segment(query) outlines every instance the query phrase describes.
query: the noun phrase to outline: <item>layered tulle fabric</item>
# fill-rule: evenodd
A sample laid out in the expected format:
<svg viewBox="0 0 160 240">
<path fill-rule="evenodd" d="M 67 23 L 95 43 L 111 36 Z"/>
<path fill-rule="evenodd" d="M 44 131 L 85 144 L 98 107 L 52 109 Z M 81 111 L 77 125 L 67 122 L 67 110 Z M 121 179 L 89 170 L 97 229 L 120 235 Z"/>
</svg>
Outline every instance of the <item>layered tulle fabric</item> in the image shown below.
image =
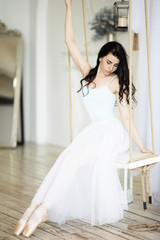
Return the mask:
<svg viewBox="0 0 160 240">
<path fill-rule="evenodd" d="M 121 122 L 116 117 L 112 117 L 104 121 L 94 122 L 85 127 L 81 132 L 67 148 L 62 152 L 42 183 L 35 196 L 32 201 L 37 204 L 44 203 L 48 206 L 48 219 L 59 224 L 65 223 L 66 220 L 75 219 L 79 219 L 89 223 L 92 225 L 99 225 L 107 223 L 115 222 L 123 217 L 123 209 L 127 207 L 123 199 L 123 194 L 116 168 L 112 166 L 112 163 L 118 155 L 126 151 L 129 146 L 128 132 L 124 128 Z"/>
</svg>

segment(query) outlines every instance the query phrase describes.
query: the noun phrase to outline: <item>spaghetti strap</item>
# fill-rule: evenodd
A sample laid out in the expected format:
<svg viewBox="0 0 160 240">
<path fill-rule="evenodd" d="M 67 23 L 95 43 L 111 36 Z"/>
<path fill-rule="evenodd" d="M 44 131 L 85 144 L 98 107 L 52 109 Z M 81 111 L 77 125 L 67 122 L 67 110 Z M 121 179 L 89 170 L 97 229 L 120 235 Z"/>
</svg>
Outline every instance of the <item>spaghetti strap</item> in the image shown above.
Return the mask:
<svg viewBox="0 0 160 240">
<path fill-rule="evenodd" d="M 114 75 L 111 79 L 107 84 L 106 86 L 108 86 L 117 75 Z"/>
</svg>

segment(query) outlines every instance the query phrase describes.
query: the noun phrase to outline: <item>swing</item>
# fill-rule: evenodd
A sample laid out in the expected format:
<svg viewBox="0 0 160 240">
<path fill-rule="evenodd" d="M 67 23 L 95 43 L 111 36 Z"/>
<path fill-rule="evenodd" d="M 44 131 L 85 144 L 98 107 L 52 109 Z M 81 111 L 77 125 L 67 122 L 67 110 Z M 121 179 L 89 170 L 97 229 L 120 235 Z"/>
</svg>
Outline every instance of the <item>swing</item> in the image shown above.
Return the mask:
<svg viewBox="0 0 160 240">
<path fill-rule="evenodd" d="M 152 143 L 152 147 L 153 155 L 132 151 L 132 123 L 131 125 L 132 119 L 132 98 L 131 94 L 132 84 L 132 44 L 131 39 L 132 35 L 131 28 L 131 0 L 129 0 L 129 70 L 130 68 L 129 75 L 130 82 L 129 89 L 129 97 L 130 101 L 129 108 L 129 151 L 117 157 L 116 161 L 114 162 L 114 166 L 121 169 L 124 169 L 124 191 L 127 196 L 127 180 L 128 170 L 137 171 L 141 173 L 142 190 L 143 202 L 143 209 L 146 210 L 147 208 L 146 196 L 145 179 L 145 174 L 148 180 L 149 196 L 149 204 L 153 203 L 152 202 L 152 193 L 150 179 L 150 169 L 154 167 L 160 160 L 160 156 L 156 155 L 155 152 L 154 140 L 153 123 L 152 101 L 151 90 L 151 75 L 150 71 L 149 50 L 148 25 L 147 6 L 147 0 L 145 0 L 145 17 L 146 29 L 147 51 L 148 70 L 149 82 L 149 91 L 150 109 L 151 125 Z M 68 55 L 69 77 L 69 107 L 70 129 L 70 142 L 72 142 L 72 110 L 71 87 L 71 67 L 70 54 L 68 50 Z M 86 31 L 85 8 L 85 4 L 84 0 L 82 0 L 83 15 L 84 27 L 85 45 L 86 53 L 86 59 L 88 62 L 87 34 Z M 132 191 L 132 177 L 130 180 L 130 188 Z"/>
</svg>

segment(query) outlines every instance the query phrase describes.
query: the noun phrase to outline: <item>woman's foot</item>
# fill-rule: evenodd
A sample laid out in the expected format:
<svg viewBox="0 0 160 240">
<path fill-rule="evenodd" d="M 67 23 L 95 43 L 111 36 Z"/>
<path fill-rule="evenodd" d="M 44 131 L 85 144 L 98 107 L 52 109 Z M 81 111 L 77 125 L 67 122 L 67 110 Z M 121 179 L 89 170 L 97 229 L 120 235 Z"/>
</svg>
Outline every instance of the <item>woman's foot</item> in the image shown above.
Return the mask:
<svg viewBox="0 0 160 240">
<path fill-rule="evenodd" d="M 23 236 L 28 237 L 30 237 L 35 231 L 40 224 L 41 223 L 46 221 L 47 219 L 47 207 L 43 204 L 41 204 L 34 212 L 27 223 L 24 228 L 23 235 Z"/>
<path fill-rule="evenodd" d="M 18 236 L 19 235 L 23 232 L 25 225 L 34 211 L 37 207 L 37 205 L 32 203 L 27 209 L 20 220 L 18 222 L 14 231 L 14 234 Z"/>
</svg>

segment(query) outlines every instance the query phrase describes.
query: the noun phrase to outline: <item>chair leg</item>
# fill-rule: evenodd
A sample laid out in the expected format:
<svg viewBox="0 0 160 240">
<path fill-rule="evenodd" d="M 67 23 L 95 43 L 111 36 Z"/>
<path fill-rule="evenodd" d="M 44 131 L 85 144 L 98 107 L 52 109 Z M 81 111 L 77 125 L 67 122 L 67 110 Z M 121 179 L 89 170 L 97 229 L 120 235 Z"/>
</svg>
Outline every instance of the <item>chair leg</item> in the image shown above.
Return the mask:
<svg viewBox="0 0 160 240">
<path fill-rule="evenodd" d="M 146 199 L 146 195 L 145 182 L 145 176 L 143 172 L 142 171 L 141 176 L 142 188 L 143 202 L 143 207 L 145 211 L 147 208 Z"/>
<path fill-rule="evenodd" d="M 133 198 L 133 177 L 131 169 L 130 171 L 130 176 L 129 189 L 130 189 L 132 198 Z"/>
<path fill-rule="evenodd" d="M 150 175 L 150 170 L 148 170 L 147 173 L 148 184 L 149 192 L 149 204 L 152 204 L 152 192 L 151 188 Z"/>
<path fill-rule="evenodd" d="M 124 169 L 124 192 L 126 201 L 128 201 L 128 193 L 127 195 L 128 191 L 127 193 L 128 187 L 128 169 Z"/>
</svg>

